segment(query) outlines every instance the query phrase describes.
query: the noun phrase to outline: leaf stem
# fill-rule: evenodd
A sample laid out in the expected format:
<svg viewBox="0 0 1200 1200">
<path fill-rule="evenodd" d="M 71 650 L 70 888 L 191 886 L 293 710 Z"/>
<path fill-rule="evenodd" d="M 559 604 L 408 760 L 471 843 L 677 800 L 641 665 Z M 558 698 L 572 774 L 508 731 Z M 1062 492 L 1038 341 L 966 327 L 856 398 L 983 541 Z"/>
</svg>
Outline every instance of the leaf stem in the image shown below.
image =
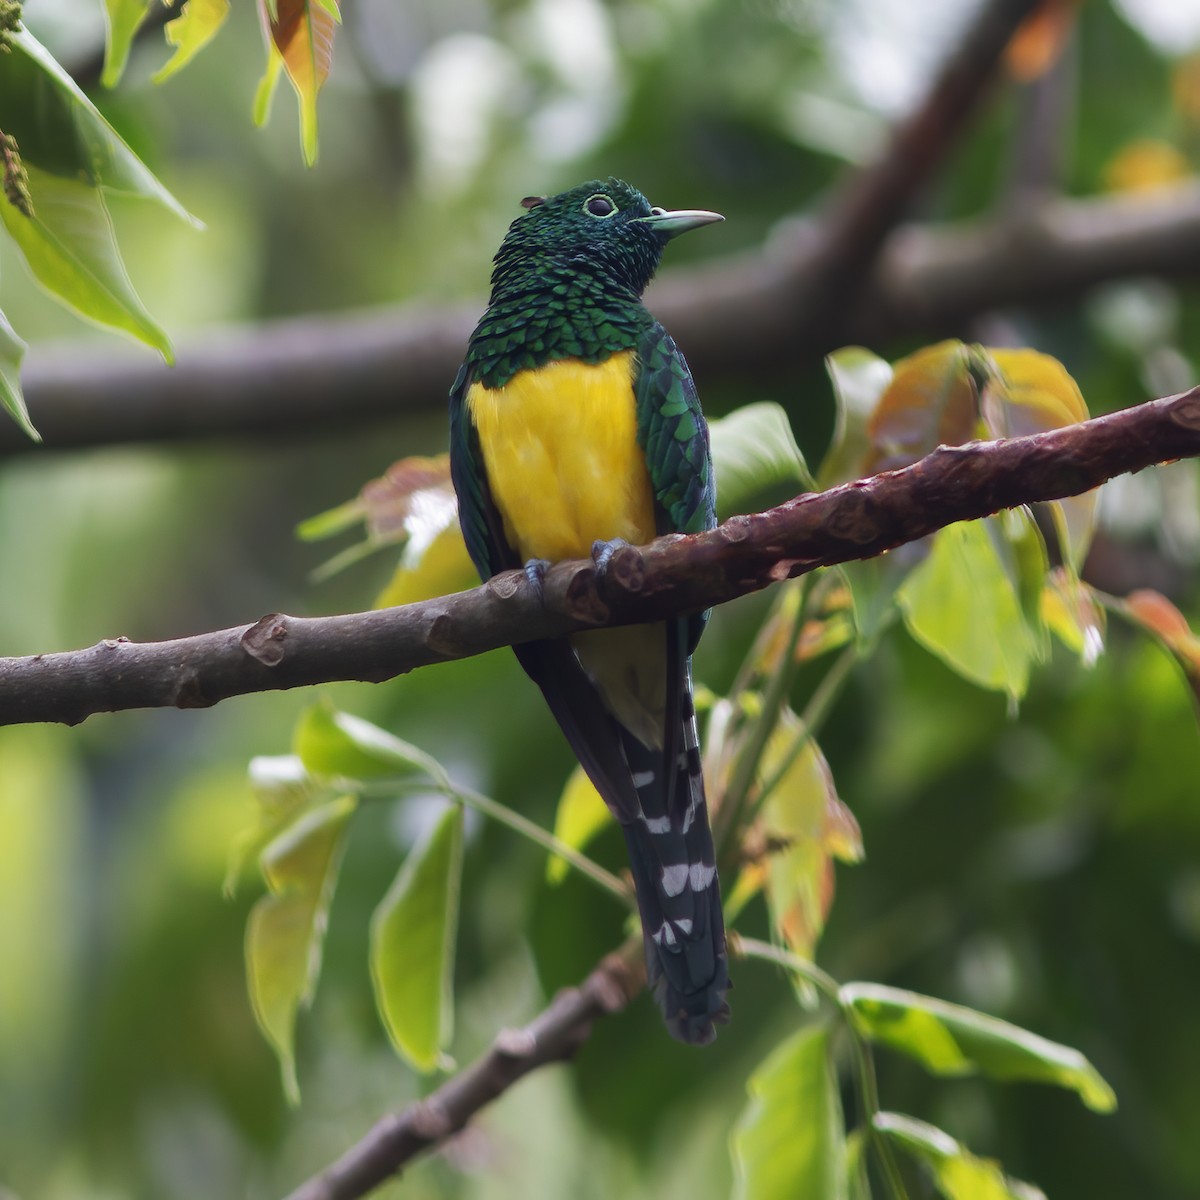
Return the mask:
<svg viewBox="0 0 1200 1200">
<path fill-rule="evenodd" d="M 714 837 L 719 851 L 738 821 L 752 787 L 761 757 L 775 728 L 795 672 L 795 651 L 804 625 L 808 576 L 804 576 L 791 593 L 784 591 L 783 596 L 796 595 L 796 605 L 786 643 L 779 656 L 776 667 L 768 682 L 761 709 L 750 729 L 749 737 L 738 756 L 715 821 Z M 739 683 L 745 686 L 753 673 L 744 666 L 739 675 Z M 748 661 L 759 657 L 760 645 L 757 641 Z M 736 703 L 737 692 L 733 696 Z"/>
<path fill-rule="evenodd" d="M 635 906 L 629 889 L 620 878 L 534 822 L 495 800 L 479 793 L 446 780 L 436 780 L 438 789 L 450 798 L 454 798 L 533 842 L 552 854 L 560 857 L 594 883 L 616 897 L 629 908 Z"/>
<path fill-rule="evenodd" d="M 874 1121 L 880 1110 L 877 1082 L 871 1048 L 856 1026 L 853 1013 L 843 1000 L 839 982 L 814 963 L 792 952 L 757 939 L 731 934 L 729 946 L 735 955 L 774 963 L 800 976 L 838 1009 L 850 1043 L 854 1062 L 856 1086 L 864 1129 L 876 1154 L 879 1166 L 892 1200 L 908 1200 L 907 1192 L 890 1143 L 882 1131 L 876 1128 Z"/>
<path fill-rule="evenodd" d="M 801 726 L 795 738 L 773 773 L 761 787 L 748 817 L 749 822 L 757 816 L 766 800 L 790 770 L 808 742 L 815 737 L 858 659 L 857 645 L 851 644 L 842 653 L 829 669 L 814 690 L 800 717 Z"/>
</svg>

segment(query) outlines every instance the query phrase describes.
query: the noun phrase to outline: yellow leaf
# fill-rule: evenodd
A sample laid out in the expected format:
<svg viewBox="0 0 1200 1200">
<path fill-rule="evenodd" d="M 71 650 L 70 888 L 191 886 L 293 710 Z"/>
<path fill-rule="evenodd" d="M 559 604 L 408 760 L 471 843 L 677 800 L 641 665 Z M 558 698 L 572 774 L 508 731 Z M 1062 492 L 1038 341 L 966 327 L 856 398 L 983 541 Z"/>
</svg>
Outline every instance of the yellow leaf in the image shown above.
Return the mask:
<svg viewBox="0 0 1200 1200">
<path fill-rule="evenodd" d="M 868 431 L 871 447 L 864 466 L 867 473 L 903 467 L 926 455 L 940 444 L 959 445 L 977 436 L 979 423 L 976 389 L 969 368 L 969 351 L 960 341 L 950 340 L 925 348 L 895 363 L 892 378 L 869 421 Z"/>
<path fill-rule="evenodd" d="M 167 42 L 176 48 L 175 52 L 165 65 L 152 76 L 154 83 L 161 83 L 181 69 L 213 38 L 226 19 L 230 11 L 229 0 L 187 0 L 178 16 L 166 24 L 164 31 Z"/>
<path fill-rule="evenodd" d="M 832 901 L 834 885 L 832 857 L 855 863 L 862 858 L 861 834 L 854 816 L 838 797 L 830 769 L 819 748 L 792 710 L 784 710 L 764 753 L 761 774 L 767 780 L 787 764 L 784 773 L 764 804 L 760 824 L 769 845 L 775 844 L 766 861 L 766 895 L 774 929 L 790 948 L 803 956 L 811 955 L 825 922 Z M 749 888 L 757 881 L 750 875 L 745 882 Z"/>
<path fill-rule="evenodd" d="M 582 768 L 577 766 L 572 773 L 560 798 L 555 819 L 554 834 L 559 840 L 575 850 L 582 850 L 608 821 L 610 813 Z M 548 859 L 546 867 L 546 880 L 552 884 L 561 883 L 568 873 L 568 862 L 555 854 Z"/>
<path fill-rule="evenodd" d="M 1190 170 L 1187 160 L 1179 150 L 1164 141 L 1152 139 L 1141 139 L 1127 143 L 1109 161 L 1104 169 L 1104 183 L 1109 190 L 1119 192 L 1149 191 L 1172 185 L 1189 176 Z"/>
<path fill-rule="evenodd" d="M 396 572 L 375 601 L 375 608 L 390 607 L 433 598 L 471 587 L 479 581 L 468 554 L 459 528 L 456 522 L 446 528 L 419 554 L 413 553 L 414 543 L 406 547 Z"/>
<path fill-rule="evenodd" d="M 1043 432 L 1087 420 L 1089 411 L 1078 386 L 1060 362 L 1052 357 L 1029 349 L 989 349 L 983 350 L 995 368 L 984 387 L 981 406 L 987 428 L 992 437 L 1017 437 Z M 1091 492 L 1050 503 L 1065 558 L 1075 572 L 1080 570 L 1090 544 L 1094 526 L 1097 492 Z"/>
</svg>

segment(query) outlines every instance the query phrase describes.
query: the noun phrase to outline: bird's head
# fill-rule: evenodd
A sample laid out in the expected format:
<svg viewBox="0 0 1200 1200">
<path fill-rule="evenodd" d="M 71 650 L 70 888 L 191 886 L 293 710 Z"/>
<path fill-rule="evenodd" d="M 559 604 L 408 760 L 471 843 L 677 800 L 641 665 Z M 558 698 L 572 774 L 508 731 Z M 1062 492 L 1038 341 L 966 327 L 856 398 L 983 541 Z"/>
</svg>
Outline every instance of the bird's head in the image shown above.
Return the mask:
<svg viewBox="0 0 1200 1200">
<path fill-rule="evenodd" d="M 591 180 L 552 197 L 528 197 L 521 202 L 527 212 L 513 221 L 495 260 L 494 282 L 499 283 L 509 271 L 541 262 L 593 274 L 601 274 L 639 296 L 654 274 L 667 241 L 684 231 L 724 219 L 720 214 L 702 210 L 665 210 L 651 205 L 644 195 L 621 179 Z"/>
</svg>

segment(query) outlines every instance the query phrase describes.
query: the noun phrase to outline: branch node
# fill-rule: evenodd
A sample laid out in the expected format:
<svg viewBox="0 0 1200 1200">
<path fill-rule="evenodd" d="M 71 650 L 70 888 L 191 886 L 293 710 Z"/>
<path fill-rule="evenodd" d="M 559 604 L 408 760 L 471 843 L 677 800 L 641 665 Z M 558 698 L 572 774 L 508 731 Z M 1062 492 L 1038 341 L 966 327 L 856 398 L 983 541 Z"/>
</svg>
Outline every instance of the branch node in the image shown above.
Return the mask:
<svg viewBox="0 0 1200 1200">
<path fill-rule="evenodd" d="M 595 569 L 590 565 L 584 565 L 574 572 L 567 585 L 564 597 L 564 607 L 567 614 L 573 618 L 599 624 L 607 621 L 610 615 L 610 608 L 597 590 Z"/>
<path fill-rule="evenodd" d="M 241 635 L 240 644 L 247 654 L 268 667 L 278 666 L 285 657 L 284 641 L 288 633 L 286 616 L 275 612 L 262 617 Z"/>
<path fill-rule="evenodd" d="M 1193 388 L 1190 392 L 1184 394 L 1178 403 L 1171 406 L 1170 413 L 1173 422 L 1187 429 L 1194 430 L 1200 430 L 1200 389 Z"/>
<path fill-rule="evenodd" d="M 102 639 L 100 645 L 103 649 L 110 650 L 115 649 L 122 645 L 129 644 L 131 639 L 123 635 L 116 638 L 110 639 L 111 638 Z"/>
<path fill-rule="evenodd" d="M 524 572 L 513 570 L 496 575 L 484 583 L 484 588 L 497 599 L 503 601 L 511 600 L 525 582 Z"/>
<path fill-rule="evenodd" d="M 409 1121 L 411 1129 L 421 1139 L 430 1142 L 435 1142 L 447 1136 L 453 1129 L 452 1123 L 444 1108 L 439 1104 L 431 1100 L 427 1100 L 413 1104 Z"/>
<path fill-rule="evenodd" d="M 455 657 L 461 645 L 461 640 L 456 633 L 456 625 L 452 616 L 444 610 L 436 613 L 430 623 L 428 632 L 425 639 L 428 646 L 435 654 L 447 658 Z"/>
<path fill-rule="evenodd" d="M 214 702 L 203 690 L 200 673 L 193 667 L 186 667 L 181 672 L 171 700 L 174 706 L 181 709 L 194 709 L 211 707 Z"/>
<path fill-rule="evenodd" d="M 631 545 L 626 545 L 617 550 L 610 559 L 604 577 L 604 583 L 613 582 L 629 593 L 637 593 L 642 591 L 645 583 L 646 569 L 644 558 L 639 548 Z"/>
<path fill-rule="evenodd" d="M 532 1057 L 538 1047 L 536 1035 L 528 1028 L 510 1028 L 499 1031 L 494 1040 L 494 1049 L 497 1054 L 511 1059 L 526 1059 Z"/>
<path fill-rule="evenodd" d="M 736 544 L 745 541 L 750 535 L 752 526 L 749 518 L 743 515 L 737 515 L 730 518 L 718 527 L 718 532 L 725 541 Z"/>
</svg>

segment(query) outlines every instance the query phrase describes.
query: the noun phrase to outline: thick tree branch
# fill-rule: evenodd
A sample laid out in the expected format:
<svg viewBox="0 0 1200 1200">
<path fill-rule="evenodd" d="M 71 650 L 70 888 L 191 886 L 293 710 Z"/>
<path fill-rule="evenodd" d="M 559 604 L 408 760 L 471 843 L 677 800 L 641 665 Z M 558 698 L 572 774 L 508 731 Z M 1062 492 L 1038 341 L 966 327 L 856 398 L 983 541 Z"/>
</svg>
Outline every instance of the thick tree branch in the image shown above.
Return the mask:
<svg viewBox="0 0 1200 1200">
<path fill-rule="evenodd" d="M 645 978 L 640 937 L 603 959 L 580 986 L 560 992 L 547 1009 L 522 1029 L 503 1031 L 482 1058 L 446 1082 L 429 1097 L 399 1113 L 387 1115 L 338 1160 L 293 1191 L 287 1200 L 347 1200 L 364 1195 L 401 1169 L 409 1161 L 459 1131 L 480 1110 L 525 1075 L 539 1067 L 570 1059 L 590 1034 L 592 1023 L 599 1017 L 623 1010 L 641 990 Z"/>
<path fill-rule="evenodd" d="M 837 329 L 818 336 L 802 318 L 796 291 L 820 245 L 819 227 L 805 221 L 774 237 L 764 250 L 666 274 L 651 292 L 650 304 L 683 347 L 699 379 L 736 382 L 785 366 L 794 375 L 797 355 L 817 355 L 844 341 L 875 344 L 899 332 L 960 332 L 973 316 L 999 306 L 1051 302 L 1111 279 L 1147 274 L 1170 278 L 1194 276 L 1200 268 L 1200 182 L 1168 190 L 1158 198 L 1057 201 L 997 222 L 896 230 L 859 302 Z M 26 397 L 47 449 L 233 435 L 279 440 L 415 412 L 441 410 L 480 305 L 438 309 L 402 307 L 355 315 L 318 315 L 217 332 L 181 347 L 173 370 L 144 352 L 118 346 L 45 345 L 31 350 L 24 374 Z M 35 450 L 11 422 L 0 422 L 0 454 Z"/>
<path fill-rule="evenodd" d="M 1058 430 L 1028 437 L 940 448 L 909 467 L 794 499 L 764 513 L 733 518 L 708 534 L 662 537 L 647 547 L 618 550 L 601 579 L 590 562 L 563 562 L 549 569 L 540 598 L 521 572 L 508 572 L 473 590 L 399 608 L 318 618 L 270 614 L 253 624 L 160 643 L 108 640 L 79 651 L 0 659 L 0 724 L 46 721 L 74 724 L 95 713 L 141 707 L 205 707 L 230 696 L 344 680 L 380 681 L 424 665 L 474 655 L 497 647 L 600 625 L 633 623 L 706 608 L 818 567 L 873 556 L 957 521 L 977 518 L 1004 508 L 1081 493 L 1120 473 L 1200 453 L 1200 392 L 1200 388 Z"/>
</svg>

